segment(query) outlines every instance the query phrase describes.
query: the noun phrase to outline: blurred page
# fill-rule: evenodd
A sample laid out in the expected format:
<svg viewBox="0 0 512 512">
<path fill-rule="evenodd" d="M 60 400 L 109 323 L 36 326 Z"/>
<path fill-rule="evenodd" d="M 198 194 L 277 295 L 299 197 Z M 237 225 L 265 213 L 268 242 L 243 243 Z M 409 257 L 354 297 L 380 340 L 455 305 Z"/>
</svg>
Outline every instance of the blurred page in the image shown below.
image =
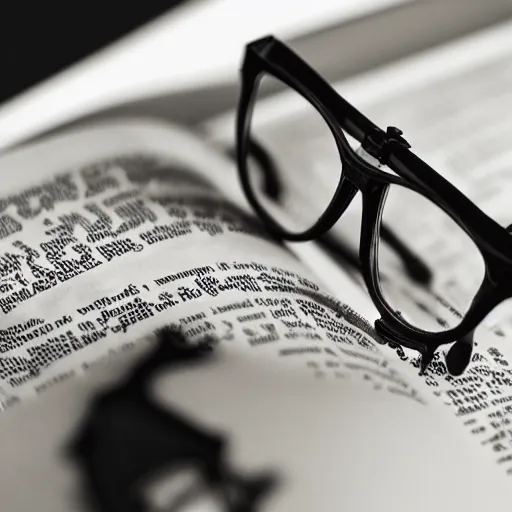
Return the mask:
<svg viewBox="0 0 512 512">
<path fill-rule="evenodd" d="M 153 398 L 169 414 L 182 419 L 188 427 L 201 430 L 202 435 L 220 439 L 224 456 L 241 480 L 248 480 L 262 474 L 272 475 L 273 485 L 254 509 L 258 511 L 307 512 L 314 510 L 343 510 L 354 512 L 377 510 L 398 512 L 442 510 L 477 512 L 487 509 L 506 512 L 510 507 L 510 491 L 503 476 L 473 449 L 466 438 L 435 404 L 423 405 L 403 397 L 383 394 L 355 383 L 315 379 L 303 369 L 294 368 L 269 358 L 225 345 L 214 352 L 212 359 L 181 369 L 162 371 L 153 382 Z M 125 350 L 114 360 L 97 364 L 87 376 L 53 388 L 28 406 L 14 409 L 1 417 L 2 433 L 0 444 L 4 477 L 0 482 L 3 503 L 6 509 L 45 512 L 66 512 L 70 510 L 92 512 L 83 493 L 80 468 L 65 456 L 64 449 L 74 437 L 93 397 L 104 387 L 115 385 L 116 379 L 127 373 L 147 344 L 141 343 L 138 349 Z M 165 510 L 182 478 L 198 476 L 188 465 L 173 464 L 168 471 L 147 481 L 145 494 L 155 510 Z M 178 511 L 225 512 L 212 493 L 205 492 Z M 130 460 L 131 447 L 127 444 L 124 458 Z"/>
<path fill-rule="evenodd" d="M 345 0 L 341 2 L 326 0 L 299 3 L 289 0 L 261 0 L 257 2 L 241 2 L 237 0 L 204 0 L 187 3 L 163 15 L 120 40 L 19 96 L 0 106 L 0 148 L 4 149 L 36 134 L 94 111 L 135 98 L 163 94 L 235 80 L 241 48 L 246 40 L 274 32 L 291 39 L 334 23 L 339 23 L 412 1 L 408 0 Z"/>
</svg>

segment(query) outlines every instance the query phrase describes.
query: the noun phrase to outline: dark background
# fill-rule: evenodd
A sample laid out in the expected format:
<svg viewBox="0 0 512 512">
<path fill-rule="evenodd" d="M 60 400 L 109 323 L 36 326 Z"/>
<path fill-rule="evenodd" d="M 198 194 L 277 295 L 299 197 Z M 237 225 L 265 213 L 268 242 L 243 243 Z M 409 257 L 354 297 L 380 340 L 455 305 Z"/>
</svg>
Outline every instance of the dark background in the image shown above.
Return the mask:
<svg viewBox="0 0 512 512">
<path fill-rule="evenodd" d="M 175 6 L 183 3 L 187 0 L 151 0 L 115 2 L 105 1 L 101 3 L 72 1 L 59 4 L 48 1 L 40 1 L 27 2 L 12 0 L 9 6 L 0 8 L 0 56 L 2 60 L 2 71 L 0 77 L 0 103 L 36 84 L 129 32 Z"/>
</svg>

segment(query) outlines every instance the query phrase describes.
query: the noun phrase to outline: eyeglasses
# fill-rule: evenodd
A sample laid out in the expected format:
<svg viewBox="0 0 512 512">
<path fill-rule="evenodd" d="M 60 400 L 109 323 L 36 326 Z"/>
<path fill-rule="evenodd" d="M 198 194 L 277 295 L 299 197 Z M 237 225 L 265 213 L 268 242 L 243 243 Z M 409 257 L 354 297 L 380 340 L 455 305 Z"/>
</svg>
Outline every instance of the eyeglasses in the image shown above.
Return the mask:
<svg viewBox="0 0 512 512">
<path fill-rule="evenodd" d="M 289 241 L 326 240 L 326 235 L 347 209 L 359 191 L 362 198 L 362 215 L 359 248 L 360 268 L 369 293 L 381 317 L 374 325 L 383 342 L 413 349 L 421 353 L 420 372 L 424 373 L 440 345 L 451 344 L 445 355 L 448 371 L 454 375 L 462 374 L 472 358 L 475 329 L 498 304 L 512 296 L 512 228 L 503 228 L 483 212 L 459 190 L 413 153 L 399 128 L 389 127 L 384 132 L 343 98 L 305 62 L 283 43 L 271 36 L 247 44 L 242 70 L 242 82 L 237 121 L 237 160 L 242 186 L 249 202 L 274 236 Z M 312 110 L 327 141 L 318 153 L 307 179 L 294 171 L 302 165 L 299 157 L 293 162 L 293 145 L 287 151 L 291 160 L 284 175 L 274 176 L 276 169 L 268 165 L 266 174 L 253 165 L 254 156 L 268 160 L 258 144 L 257 117 L 261 102 L 257 101 L 262 79 L 269 77 L 294 91 Z M 436 278 L 440 253 L 464 255 L 462 260 L 443 265 L 453 273 L 443 277 L 442 286 L 429 285 L 431 268 Z M 300 122 L 287 133 L 273 132 L 277 145 L 289 143 L 295 136 L 298 144 L 308 144 L 300 136 Z M 416 231 L 436 232 L 436 244 L 424 244 L 425 237 L 410 236 Z M 423 279 L 403 265 L 412 261 L 423 271 Z M 324 153 L 329 147 L 332 151 L 331 168 L 324 165 Z M 360 145 L 357 150 L 348 140 Z M 421 280 L 428 285 L 417 286 Z M 402 235 L 399 231 L 407 225 Z"/>
</svg>

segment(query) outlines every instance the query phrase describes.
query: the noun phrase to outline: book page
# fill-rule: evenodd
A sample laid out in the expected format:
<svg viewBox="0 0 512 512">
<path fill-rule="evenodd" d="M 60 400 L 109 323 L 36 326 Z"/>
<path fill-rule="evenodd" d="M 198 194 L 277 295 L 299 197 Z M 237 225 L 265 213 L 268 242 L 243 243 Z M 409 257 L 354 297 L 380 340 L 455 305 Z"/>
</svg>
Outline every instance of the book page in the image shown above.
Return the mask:
<svg viewBox="0 0 512 512">
<path fill-rule="evenodd" d="M 352 309 L 324 293 L 316 278 L 293 253 L 267 235 L 261 224 L 236 203 L 236 187 L 231 201 L 217 187 L 233 182 L 234 166 L 208 146 L 187 133 L 156 124 L 135 122 L 102 126 L 72 134 L 6 155 L 0 162 L 2 168 L 9 170 L 2 200 L 0 269 L 2 292 L 0 297 L 2 349 L 0 372 L 3 407 L 13 406 L 26 396 L 40 393 L 54 383 L 87 371 L 88 364 L 123 342 L 128 334 L 136 337 L 172 320 L 192 339 L 209 334 L 228 339 L 242 336 L 250 348 L 288 358 L 313 373 L 343 379 L 349 375 L 336 363 L 323 366 L 330 356 L 321 345 L 336 346 L 333 357 L 345 357 L 374 367 L 380 385 L 383 360 L 371 326 Z M 415 393 L 399 377 L 390 376 L 390 390 L 396 381 L 398 392 Z M 369 382 L 365 365 L 347 372 Z"/>
<path fill-rule="evenodd" d="M 251 474 L 261 466 L 272 467 L 288 484 L 271 495 L 280 510 L 295 510 L 301 501 L 308 511 L 313 502 L 347 503 L 355 510 L 364 510 L 378 498 L 366 489 L 395 455 L 406 468 L 416 467 L 417 481 L 391 496 L 392 510 L 409 510 L 412 498 L 418 499 L 417 511 L 439 501 L 465 504 L 492 503 L 498 511 L 508 505 L 506 484 L 499 474 L 471 496 L 444 476 L 449 459 L 460 482 L 484 478 L 495 471 L 467 450 L 467 441 L 447 425 L 445 410 L 428 403 L 422 381 L 414 383 L 383 350 L 370 325 L 355 311 L 323 291 L 316 278 L 289 249 L 270 239 L 255 218 L 217 188 L 233 180 L 234 166 L 202 142 L 181 130 L 146 121 L 124 121 L 82 130 L 5 155 L 0 161 L 6 177 L 1 203 L 0 275 L 2 287 L 0 376 L 2 396 L 2 473 L 11 475 L 0 484 L 3 502 L 11 509 L 52 511 L 88 508 L 80 498 L 80 470 L 63 455 L 66 444 L 75 435 L 94 393 L 114 383 L 154 341 L 155 329 L 175 325 L 191 343 L 212 336 L 219 344 L 212 352 L 219 364 L 161 375 L 154 383 L 152 397 L 175 418 L 174 407 L 194 424 L 205 425 L 207 438 L 220 428 L 236 448 L 232 464 Z M 161 482 L 148 481 L 148 499 L 156 508 L 170 481 L 164 477 Z M 425 464 L 432 451 L 423 442 L 425 432 L 431 432 L 442 457 Z M 370 485 L 384 494 L 395 481 L 394 472 Z M 314 436 L 304 420 L 325 414 L 327 420 Z M 339 484 L 338 468 L 349 474 L 359 467 L 358 488 L 351 477 Z M 438 493 L 414 498 L 427 481 Z M 364 445 L 354 445 L 353 438 L 365 424 Z M 339 446 L 336 458 L 326 462 L 329 443 Z M 297 460 L 298 450 L 313 442 L 305 460 Z M 269 440 L 256 457 L 255 446 L 265 438 Z M 266 429 L 276 419 L 275 440 Z M 123 446 L 123 457 L 128 457 L 131 441 Z M 328 479 L 321 470 L 332 463 Z M 245 408 L 259 402 L 252 415 Z M 118 444 L 128 424 L 121 425 Z M 316 495 L 323 484 L 326 495 Z"/>
<path fill-rule="evenodd" d="M 510 118 L 506 113 L 512 105 L 512 24 L 508 22 L 439 49 L 435 49 L 337 85 L 337 90 L 370 119 L 384 128 L 390 125 L 399 127 L 417 154 L 453 183 L 489 215 L 505 227 L 510 225 L 512 217 L 510 205 L 512 157 L 508 134 L 512 129 Z M 424 378 L 437 397 L 448 405 L 457 419 L 505 473 L 512 476 L 512 411 L 510 407 L 512 375 L 512 311 L 509 300 L 493 311 L 476 332 L 476 350 L 469 368 L 462 377 L 454 378 L 447 374 L 442 349 Z M 434 229 L 431 208 L 422 209 L 420 200 L 411 195 L 386 203 L 384 219 L 434 270 L 434 289 L 429 291 L 419 287 L 411 287 L 400 261 L 384 248 L 382 253 L 387 262 L 386 270 L 397 310 L 406 311 L 416 302 L 415 320 L 435 322 L 449 310 L 436 297 L 443 297 L 452 309 L 458 310 L 484 275 L 466 242 L 459 245 L 442 243 L 459 232 L 452 222 L 446 222 L 440 230 Z M 292 172 L 296 181 L 302 175 L 304 188 L 308 188 L 309 169 L 316 168 L 315 183 L 328 178 L 321 171 L 334 169 L 339 158 L 320 131 L 315 115 L 296 94 L 285 93 L 265 101 L 258 110 L 263 143 L 280 162 L 282 172 Z M 333 229 L 334 233 L 356 252 L 358 248 L 361 217 L 361 199 L 357 195 L 352 205 Z M 225 144 L 229 140 L 228 129 L 231 122 L 228 116 L 206 125 L 213 139 Z M 399 349 L 400 358 L 417 366 L 417 353 Z M 361 313 L 371 321 L 380 315 L 370 306 Z M 311 193 L 304 200 L 315 201 L 315 194 Z M 316 189 L 324 190 L 321 184 Z"/>
</svg>

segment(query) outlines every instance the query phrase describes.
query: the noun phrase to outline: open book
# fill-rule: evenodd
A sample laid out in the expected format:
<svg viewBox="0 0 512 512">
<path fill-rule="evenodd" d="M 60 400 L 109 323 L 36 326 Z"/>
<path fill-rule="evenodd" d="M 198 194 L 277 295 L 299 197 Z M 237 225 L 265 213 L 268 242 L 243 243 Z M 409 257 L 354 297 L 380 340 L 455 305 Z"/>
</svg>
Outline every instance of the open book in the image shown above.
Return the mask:
<svg viewBox="0 0 512 512">
<path fill-rule="evenodd" d="M 151 119 L 125 119 L 87 126 L 10 151 L 0 158 L 3 179 L 0 200 L 0 433 L 0 492 L 3 510 L 31 511 L 110 510 L 93 503 L 130 497 L 122 510 L 348 510 L 509 510 L 512 499 L 511 371 L 510 318 L 504 310 L 482 330 L 474 358 L 463 377 L 447 375 L 440 355 L 421 377 L 416 354 L 382 345 L 372 326 L 376 312 L 359 281 L 313 244 L 286 246 L 270 237 L 247 205 L 237 183 L 236 167 L 218 146 L 232 143 L 232 118 L 211 121 L 202 136 Z M 417 151 L 441 171 L 452 172 L 455 183 L 478 202 L 478 192 L 496 218 L 506 218 L 505 138 L 510 76 L 512 32 L 508 26 L 346 84 L 346 96 L 378 121 L 392 121 L 405 130 Z M 180 333 L 192 347 L 211 342 L 209 354 L 178 364 L 179 354 L 147 375 L 144 360 L 165 361 L 157 341 L 161 328 Z M 269 144 L 289 127 L 308 129 L 307 119 L 284 97 L 269 101 Z M 105 415 L 89 422 L 106 437 L 86 436 L 90 454 L 110 453 L 113 458 L 87 466 L 64 449 L 78 439 L 93 405 Z M 105 474 L 114 487 L 85 487 L 86 473 L 112 467 L 129 474 L 135 488 L 123 488 L 115 474 Z M 440 255 L 438 286 L 448 286 L 443 276 L 453 272 L 471 272 L 461 255 Z M 303 165 L 312 153 L 319 159 L 321 148 L 293 145 Z M 409 236 L 424 236 L 426 249 L 435 242 L 418 229 L 410 212 Z M 146 420 L 153 426 L 145 439 L 134 434 Z M 340 221 L 339 236 L 350 238 L 350 221 Z M 148 376 L 143 396 L 131 377 Z M 460 82 L 474 83 L 457 97 Z M 455 107 L 438 123 L 448 104 Z M 471 135 L 470 153 L 462 149 Z M 129 409 L 136 414 L 114 415 Z"/>
</svg>

